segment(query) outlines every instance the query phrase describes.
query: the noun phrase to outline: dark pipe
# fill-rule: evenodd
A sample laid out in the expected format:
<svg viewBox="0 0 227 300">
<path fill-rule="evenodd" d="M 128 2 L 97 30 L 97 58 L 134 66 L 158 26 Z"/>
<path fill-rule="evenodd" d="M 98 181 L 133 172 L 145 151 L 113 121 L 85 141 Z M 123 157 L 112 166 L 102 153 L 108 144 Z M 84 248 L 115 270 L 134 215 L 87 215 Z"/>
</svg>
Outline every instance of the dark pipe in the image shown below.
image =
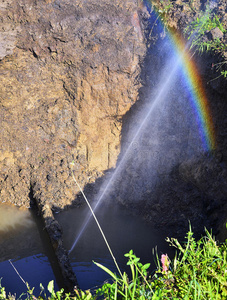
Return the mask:
<svg viewBox="0 0 227 300">
<path fill-rule="evenodd" d="M 63 245 L 62 235 L 62 231 L 61 227 L 55 218 L 53 214 L 51 209 L 47 206 L 41 205 L 39 201 L 33 201 L 33 205 L 41 216 L 39 219 L 36 213 L 35 219 L 37 223 L 41 239 L 44 243 L 44 246 L 56 279 L 59 288 L 64 288 L 64 291 L 69 292 L 73 292 L 75 288 L 78 288 L 78 285 L 76 277 L 72 269 L 69 259 L 68 254 Z"/>
</svg>

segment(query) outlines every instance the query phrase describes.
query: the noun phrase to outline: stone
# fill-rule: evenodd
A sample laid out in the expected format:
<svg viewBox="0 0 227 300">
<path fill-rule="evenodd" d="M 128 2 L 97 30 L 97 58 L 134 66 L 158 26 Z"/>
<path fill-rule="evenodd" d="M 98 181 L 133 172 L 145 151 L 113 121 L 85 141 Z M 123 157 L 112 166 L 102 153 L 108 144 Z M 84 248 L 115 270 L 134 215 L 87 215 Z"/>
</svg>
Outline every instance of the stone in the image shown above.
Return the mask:
<svg viewBox="0 0 227 300">
<path fill-rule="evenodd" d="M 212 40 L 218 39 L 222 39 L 224 35 L 224 33 L 217 27 L 213 29 L 212 28 L 209 32 L 209 35 Z"/>
</svg>

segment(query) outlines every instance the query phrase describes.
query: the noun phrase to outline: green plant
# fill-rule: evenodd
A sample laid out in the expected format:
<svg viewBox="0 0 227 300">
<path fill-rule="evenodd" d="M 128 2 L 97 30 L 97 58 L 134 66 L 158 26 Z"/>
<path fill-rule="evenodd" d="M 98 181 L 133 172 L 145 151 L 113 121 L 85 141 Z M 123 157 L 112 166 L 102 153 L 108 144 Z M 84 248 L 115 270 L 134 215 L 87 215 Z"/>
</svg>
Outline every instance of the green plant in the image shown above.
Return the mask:
<svg viewBox="0 0 227 300">
<path fill-rule="evenodd" d="M 204 14 L 198 17 L 187 26 L 184 31 L 185 35 L 187 35 L 189 39 L 191 44 L 190 48 L 193 48 L 200 53 L 211 50 L 216 51 L 216 50 L 220 51 L 226 49 L 226 45 L 217 38 L 213 40 L 210 40 L 206 38 L 206 33 L 215 28 L 219 28 L 224 34 L 225 30 L 225 29 L 218 16 L 216 15 L 212 15 L 211 11 L 207 10 Z"/>
<path fill-rule="evenodd" d="M 5 288 L 1 286 L 1 282 L 2 278 L 0 280 L 0 299 L 3 300 L 1 299 L 6 299 L 6 295 Z"/>
<path fill-rule="evenodd" d="M 221 70 L 221 75 L 225 78 L 227 78 L 227 70 L 223 70 L 222 72 Z"/>
<path fill-rule="evenodd" d="M 59 299 L 74 300 L 82 300 L 103 299 L 116 300 L 120 299 L 129 300 L 178 300 L 182 299 L 187 300 L 205 300 L 203 299 L 222 300 L 227 299 L 227 241 L 221 244 L 217 243 L 210 233 L 206 229 L 206 235 L 196 242 L 191 227 L 186 236 L 186 242 L 180 243 L 176 238 L 167 238 L 167 242 L 176 249 L 176 255 L 172 260 L 165 254 L 162 255 L 160 260 L 156 252 L 155 257 L 157 269 L 153 275 L 149 275 L 148 271 L 150 264 L 142 264 L 137 256 L 130 250 L 125 256 L 129 259 L 127 264 L 130 268 L 131 272 L 130 278 L 125 272 L 121 275 L 117 275 L 103 265 L 94 263 L 108 273 L 111 277 L 111 281 L 104 283 L 100 288 L 96 290 L 96 294 L 92 295 L 90 291 L 75 290 L 73 294 L 68 293 L 64 293 L 63 289 L 57 292 L 54 291 L 54 284 L 52 280 L 49 284 L 47 288 L 50 293 L 50 297 L 40 295 L 38 299 L 61 300 Z M 6 295 L 5 288 L 0 286 L 0 300 L 11 300 L 16 299 L 16 296 Z M 33 294 L 33 290 L 27 286 L 28 290 L 26 299 L 37 299 Z M 42 294 L 44 288 L 40 284 Z"/>
<path fill-rule="evenodd" d="M 208 9 L 205 14 L 201 15 L 191 22 L 191 24 L 186 27 L 183 34 L 187 35 L 188 39 L 190 42 L 190 49 L 194 49 L 195 53 L 197 51 L 201 54 L 204 52 L 212 51 L 215 52 L 222 53 L 227 50 L 227 45 L 223 41 L 218 38 L 210 39 L 207 37 L 207 33 L 211 31 L 212 29 L 217 28 L 224 34 L 226 30 L 219 17 L 213 13 Z M 220 72 L 220 76 L 216 77 L 215 79 L 221 76 L 227 79 L 227 70 L 223 69 L 227 63 L 226 59 L 223 59 L 223 62 L 220 63 L 216 69 L 216 71 Z"/>
<path fill-rule="evenodd" d="M 141 299 L 139 300 L 151 299 L 153 292 L 147 280 L 147 274 L 148 276 L 147 270 L 150 266 L 150 262 L 144 265 L 140 262 L 140 258 L 135 255 L 131 249 L 125 256 L 128 257 L 128 261 L 127 265 L 129 265 L 131 270 L 131 281 L 128 276 L 124 271 L 123 276 L 119 277 L 103 265 L 93 262 L 98 266 L 108 273 L 114 281 L 113 283 L 106 283 L 100 288 L 96 291 L 97 295 L 105 297 L 104 299 Z"/>
<path fill-rule="evenodd" d="M 158 13 L 164 17 L 162 18 L 166 18 L 170 11 L 170 10 L 173 6 L 172 2 L 169 0 L 165 1 L 161 0 L 159 3 Z"/>
<path fill-rule="evenodd" d="M 50 298 L 52 300 L 56 299 L 59 300 L 63 298 L 64 294 L 64 289 L 62 289 L 59 291 L 55 292 L 54 289 L 54 280 L 53 280 L 51 281 L 50 281 L 47 287 L 48 290 L 51 295 Z"/>
<path fill-rule="evenodd" d="M 210 233 L 206 230 L 206 236 L 197 241 L 194 239 L 191 228 L 186 237 L 186 242 L 182 246 L 177 239 L 167 239 L 171 246 L 177 248 L 177 253 L 171 262 L 167 255 L 162 255 L 161 263 L 157 259 L 157 269 L 154 275 L 149 277 L 147 271 L 149 264 L 142 265 L 137 257 L 133 254 L 132 250 L 125 256 L 129 258 L 128 264 L 131 269 L 131 281 L 128 277 L 125 272 L 122 278 L 119 278 L 107 268 L 99 264 L 96 264 L 107 272 L 111 276 L 114 281 L 113 283 L 106 283 L 97 291 L 98 295 L 104 296 L 104 299 L 150 299 L 154 300 L 161 299 L 170 299 L 174 300 L 179 299 L 192 299 L 196 300 L 203 299 L 227 299 L 227 244 L 225 243 L 218 245 Z"/>
<path fill-rule="evenodd" d="M 160 1 L 153 1 L 152 4 L 155 8 L 158 14 L 158 15 L 154 23 L 150 34 L 152 33 L 153 29 L 153 28 L 157 22 L 157 21 L 159 18 L 164 26 L 164 31 L 165 33 L 165 28 L 168 27 L 168 23 L 171 17 L 170 14 L 173 7 L 173 5 L 172 1 L 168 0 L 162 0 Z"/>
<path fill-rule="evenodd" d="M 225 70 L 225 69 L 227 65 L 227 60 L 224 60 L 224 61 L 212 65 L 212 68 L 216 68 L 216 72 L 220 72 L 220 75 L 210 81 L 215 80 L 222 76 L 225 78 L 227 78 L 227 70 Z"/>
<path fill-rule="evenodd" d="M 206 230 L 206 236 L 197 241 L 194 238 L 191 228 L 187 235 L 187 242 L 182 246 L 177 239 L 167 239 L 171 246 L 175 247 L 178 251 L 178 253 L 173 260 L 172 264 L 172 268 L 168 275 L 173 280 L 168 282 L 171 289 L 169 292 L 169 297 L 179 297 L 176 299 L 227 299 L 227 245 L 224 243 L 218 246 L 216 242 L 210 233 Z M 159 279 L 153 283 L 155 284 L 159 283 Z"/>
<path fill-rule="evenodd" d="M 97 299 L 96 298 L 96 297 L 92 295 L 90 291 L 88 290 L 84 291 L 78 290 L 74 291 L 76 292 L 76 295 L 74 299 L 83 300 Z M 69 297 L 68 299 L 70 299 Z M 70 298 L 70 295 L 69 296 Z"/>
</svg>

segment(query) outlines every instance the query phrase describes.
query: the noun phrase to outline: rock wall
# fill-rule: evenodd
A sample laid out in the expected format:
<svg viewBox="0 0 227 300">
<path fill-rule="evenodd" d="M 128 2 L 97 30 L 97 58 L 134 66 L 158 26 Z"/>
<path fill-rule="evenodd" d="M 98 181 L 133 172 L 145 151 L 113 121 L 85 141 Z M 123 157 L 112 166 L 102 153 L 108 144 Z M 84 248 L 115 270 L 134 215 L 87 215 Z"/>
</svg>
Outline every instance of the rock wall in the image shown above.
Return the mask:
<svg viewBox="0 0 227 300">
<path fill-rule="evenodd" d="M 146 117 L 147 120 L 137 139 L 134 140 L 125 162 L 114 185 L 111 201 L 117 200 L 159 228 L 166 230 L 168 236 L 184 236 L 190 220 L 194 232 L 199 236 L 203 231 L 205 226 L 216 234 L 223 230 L 226 220 L 227 207 L 226 203 L 227 169 L 227 129 L 226 124 L 227 100 L 227 81 L 211 66 L 222 63 L 227 52 L 220 51 L 204 53 L 200 55 L 192 50 L 193 59 L 195 60 L 210 108 L 212 121 L 214 125 L 217 144 L 214 151 L 203 148 L 203 144 L 199 136 L 199 126 L 195 118 L 197 113 L 190 101 L 190 97 L 184 84 L 184 76 L 177 80 L 177 74 L 171 73 L 174 68 L 178 58 L 175 58 L 173 65 L 163 72 L 171 62 L 173 50 L 172 43 L 168 40 L 167 25 L 181 34 L 184 28 L 205 11 L 205 1 L 199 1 L 188 2 L 180 1 L 155 1 L 158 8 L 163 13 L 160 19 L 164 18 L 160 27 L 157 17 L 149 3 L 147 4 L 150 16 L 146 15 L 144 20 L 148 49 L 141 75 L 143 86 L 140 90 L 139 100 L 133 106 L 123 119 L 122 137 L 123 149 L 129 146 L 136 131 Z M 223 26 L 227 29 L 227 3 L 221 0 L 216 2 L 214 9 L 223 22 Z M 155 105 L 155 110 L 147 117 L 147 113 L 151 108 L 151 104 L 169 79 L 170 83 L 165 102 L 159 99 Z M 225 32 L 220 40 L 224 43 L 227 37 Z M 168 78 L 168 74 L 172 74 L 172 78 Z M 211 32 L 205 34 L 210 37 Z"/>
<path fill-rule="evenodd" d="M 2 202 L 10 202 L 19 206 L 29 207 L 33 197 L 40 200 L 42 204 L 62 208 L 72 203 L 78 191 L 71 177 L 70 163 L 74 161 L 75 176 L 82 188 L 88 183 L 93 182 L 106 170 L 115 166 L 120 149 L 122 117 L 136 100 L 138 96 L 140 67 L 145 51 L 145 44 L 140 26 L 139 9 L 135 0 L 120 1 L 116 0 L 87 0 L 39 0 L 5 0 L 0 3 L 0 77 L 0 198 Z"/>
<path fill-rule="evenodd" d="M 73 203 L 78 192 L 78 188 L 72 180 L 70 165 L 73 160 L 75 176 L 82 188 L 89 188 L 91 183 L 96 183 L 91 193 L 98 192 L 100 187 L 98 177 L 105 181 L 105 171 L 115 167 L 122 145 L 124 150 L 131 141 L 130 130 L 140 126 L 139 120 L 133 117 L 145 108 L 148 102 L 155 97 L 154 87 L 158 86 L 160 72 L 169 58 L 169 53 L 162 45 L 166 38 L 166 30 L 158 31 L 155 23 L 158 19 L 152 19 L 152 10 L 146 9 L 146 1 L 92 0 L 39 0 L 5 0 L 0 4 L 1 18 L 0 37 L 2 42 L 0 46 L 0 123 L 0 198 L 2 202 L 10 202 L 20 206 L 29 207 L 32 198 L 39 201 L 38 205 L 44 216 L 52 208 L 62 208 Z M 200 233 L 204 226 L 218 228 L 225 218 L 222 212 L 227 211 L 226 202 L 227 163 L 226 98 L 226 80 L 219 78 L 212 65 L 220 62 L 227 53 L 209 53 L 201 56 L 194 55 L 209 99 L 216 133 L 217 145 L 215 153 L 197 156 L 196 125 L 188 130 L 187 126 L 194 123 L 194 111 L 187 112 L 182 105 L 182 93 L 177 86 L 173 86 L 170 93 L 174 101 L 171 109 L 169 101 L 165 108 L 158 109 L 163 119 L 160 119 L 158 111 L 150 121 L 147 131 L 134 146 L 133 163 L 127 165 L 119 177 L 113 193 L 110 198 L 116 200 L 133 209 L 157 226 L 168 227 L 171 235 L 180 231 L 184 234 L 188 227 L 189 219 Z M 165 25 L 181 31 L 204 9 L 207 1 L 166 1 L 152 1 L 158 7 Z M 214 8 L 227 28 L 226 0 L 218 0 Z M 214 32 L 208 32 L 206 38 L 214 38 Z M 222 42 L 226 41 L 227 35 L 222 34 Z M 163 139 L 158 138 L 164 132 Z"/>
</svg>

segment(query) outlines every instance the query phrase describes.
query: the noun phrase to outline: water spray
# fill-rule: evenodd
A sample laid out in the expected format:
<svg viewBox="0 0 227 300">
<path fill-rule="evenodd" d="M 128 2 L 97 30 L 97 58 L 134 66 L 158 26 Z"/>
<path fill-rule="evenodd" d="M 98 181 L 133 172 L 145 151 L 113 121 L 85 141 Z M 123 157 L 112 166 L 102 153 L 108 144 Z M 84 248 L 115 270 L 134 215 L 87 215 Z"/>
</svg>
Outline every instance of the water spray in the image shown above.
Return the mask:
<svg viewBox="0 0 227 300">
<path fill-rule="evenodd" d="M 115 181 L 117 176 L 122 169 L 126 162 L 129 154 L 133 146 L 150 117 L 152 113 L 158 104 L 162 103 L 167 96 L 169 91 L 169 87 L 174 83 L 174 79 L 179 69 L 184 62 L 185 56 L 188 51 L 190 47 L 190 39 L 185 46 L 178 48 L 178 57 L 174 56 L 170 59 L 168 64 L 163 71 L 161 78 L 160 83 L 157 88 L 157 94 L 150 106 L 148 110 L 146 108 L 144 111 L 144 117 L 134 135 L 131 141 L 126 150 L 105 186 L 103 190 L 97 198 L 97 201 L 93 209 L 92 209 L 83 192 L 73 174 L 73 178 L 79 188 L 89 207 L 92 213 L 88 216 L 73 244 L 69 252 L 70 254 L 76 245 L 88 224 L 92 215 L 93 215 L 98 225 L 98 223 L 94 213 L 98 207 L 111 185 Z M 200 99 L 197 105 L 199 108 L 203 106 L 202 100 L 205 103 L 204 99 Z M 204 119 L 210 114 L 206 113 L 200 113 Z M 192 84 L 195 85 L 196 79 L 193 79 Z M 196 36 L 198 29 L 192 34 Z M 187 57 L 190 61 L 192 57 L 191 58 L 189 55 Z M 105 238 L 104 239 L 107 244 L 108 244 Z M 103 232 L 101 231 L 103 236 L 104 236 Z M 209 126 L 209 124 L 205 126 Z"/>
<path fill-rule="evenodd" d="M 121 277 L 123 277 L 122 273 L 117 262 L 109 244 L 104 233 L 96 216 L 93 209 L 92 208 L 87 198 L 82 189 L 75 178 L 74 174 L 72 169 L 72 175 L 73 179 L 77 185 L 88 206 L 93 216 L 100 231 L 105 242 L 113 260 Z M 69 250 L 69 254 L 70 254 L 74 247 L 73 247 Z M 72 161 L 71 166 L 75 164 Z"/>
<path fill-rule="evenodd" d="M 74 248 L 79 240 L 84 231 L 88 224 L 91 218 L 91 217 L 98 207 L 105 195 L 107 191 L 115 180 L 117 176 L 122 169 L 133 146 L 141 132 L 148 120 L 151 114 L 154 110 L 158 103 L 159 104 L 164 100 L 168 93 L 168 88 L 165 88 L 171 84 L 172 84 L 173 78 L 181 62 L 181 56 L 176 63 L 175 61 L 174 63 L 174 67 L 172 67 L 172 60 L 171 63 L 171 68 L 169 65 L 167 69 L 171 69 L 171 72 L 170 73 L 165 70 L 163 78 L 164 85 L 161 82 L 161 86 L 157 89 L 159 92 L 157 96 L 155 98 L 148 111 L 146 111 L 146 114 L 143 120 L 137 130 L 126 150 L 121 159 L 118 165 L 112 174 L 101 194 L 97 199 L 98 199 L 92 211 L 92 215 L 91 213 L 87 218 L 73 244 L 70 250 L 69 251 L 70 254 Z M 73 175 L 74 179 L 87 203 L 88 203 L 82 190 L 78 183 Z M 89 207 L 91 211 L 90 203 Z"/>
</svg>

